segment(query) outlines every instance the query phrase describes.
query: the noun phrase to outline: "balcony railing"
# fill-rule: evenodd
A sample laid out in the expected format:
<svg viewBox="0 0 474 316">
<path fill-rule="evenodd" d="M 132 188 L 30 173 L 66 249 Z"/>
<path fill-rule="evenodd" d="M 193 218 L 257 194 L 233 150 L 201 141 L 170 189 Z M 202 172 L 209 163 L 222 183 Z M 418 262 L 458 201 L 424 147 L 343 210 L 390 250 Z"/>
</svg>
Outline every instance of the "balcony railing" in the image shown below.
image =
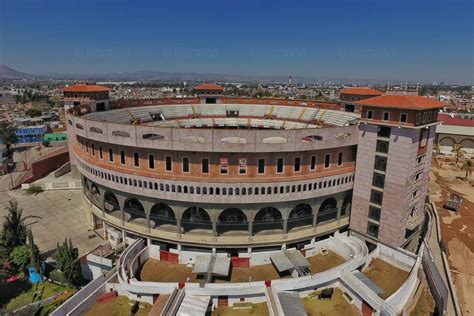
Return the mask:
<svg viewBox="0 0 474 316">
<path fill-rule="evenodd" d="M 338 219 L 337 218 L 337 209 L 330 209 L 332 210 L 328 210 L 318 213 L 317 218 L 317 225 L 321 224 L 322 223 L 334 220 Z"/>
<path fill-rule="evenodd" d="M 254 221 L 252 226 L 253 234 L 268 230 L 283 230 L 283 220 L 274 220 L 272 221 Z"/>
<path fill-rule="evenodd" d="M 218 222 L 216 226 L 217 233 L 220 235 L 226 233 L 238 232 L 240 233 L 244 232 L 248 232 L 249 228 L 249 226 L 248 222 Z"/>
<path fill-rule="evenodd" d="M 313 215 L 306 215 L 308 216 L 303 216 L 296 218 L 289 218 L 287 221 L 287 227 L 288 231 L 294 228 L 302 227 L 307 226 L 312 226 L 313 222 Z"/>
<path fill-rule="evenodd" d="M 208 230 L 212 232 L 213 228 L 212 222 L 208 221 L 185 220 L 181 220 L 181 226 L 184 230 L 185 233 L 188 232 L 195 230 Z"/>
</svg>

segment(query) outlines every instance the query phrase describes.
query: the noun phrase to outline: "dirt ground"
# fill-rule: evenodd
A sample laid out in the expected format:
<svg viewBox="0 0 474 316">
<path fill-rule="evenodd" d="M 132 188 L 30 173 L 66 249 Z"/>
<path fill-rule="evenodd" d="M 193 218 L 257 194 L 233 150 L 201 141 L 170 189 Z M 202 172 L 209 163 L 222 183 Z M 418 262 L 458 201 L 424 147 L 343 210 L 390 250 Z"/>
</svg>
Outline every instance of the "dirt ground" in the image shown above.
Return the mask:
<svg viewBox="0 0 474 316">
<path fill-rule="evenodd" d="M 385 293 L 378 295 L 384 299 L 387 298 L 397 291 L 405 281 L 409 274 L 409 272 L 401 269 L 379 258 L 375 258 L 370 264 L 363 272 L 368 278 L 378 286 L 384 290 Z"/>
<path fill-rule="evenodd" d="M 249 309 L 239 310 L 235 310 L 234 311 L 232 307 L 219 307 L 215 309 L 212 313 L 212 316 L 241 316 L 254 315 L 258 316 L 263 315 L 261 316 L 269 315 L 269 313 L 268 308 L 266 303 L 257 303 L 259 304 L 254 304 L 255 308 L 250 310 Z"/>
<path fill-rule="evenodd" d="M 185 282 L 189 276 L 191 282 L 196 282 L 196 274 L 192 274 L 192 268 L 189 268 L 181 264 L 177 265 L 173 265 L 168 263 L 153 259 L 148 259 L 143 266 L 140 272 L 140 277 L 142 281 L 163 282 Z"/>
<path fill-rule="evenodd" d="M 330 251 L 325 255 L 320 255 L 322 254 L 317 255 L 307 258 L 311 265 L 310 269 L 313 274 L 319 273 L 337 266 L 347 261 L 345 259 L 334 252 Z"/>
<path fill-rule="evenodd" d="M 442 238 L 447 248 L 448 259 L 453 276 L 457 294 L 462 311 L 466 315 L 474 315 L 474 300 L 472 299 L 474 290 L 474 252 L 474 176 L 471 176 L 468 181 L 463 180 L 466 173 L 455 166 L 453 158 L 449 158 L 445 156 L 438 156 L 432 163 L 430 174 L 429 194 L 432 200 L 436 204 L 441 221 L 440 220 Z M 443 208 L 444 201 L 453 193 L 461 194 L 463 198 L 461 209 L 457 212 L 448 211 Z M 460 160 L 457 165 L 461 166 L 462 162 Z"/>
<path fill-rule="evenodd" d="M 148 259 L 143 266 L 140 272 L 140 277 L 142 281 L 168 282 L 185 282 L 189 276 L 191 282 L 200 282 L 192 272 L 192 268 L 189 268 L 184 265 L 171 265 L 167 263 L 152 259 Z M 231 268 L 231 274 L 230 278 L 214 278 L 214 282 L 218 283 L 227 282 L 249 282 L 249 277 L 251 281 L 260 281 L 287 278 L 291 278 L 290 273 L 279 274 L 273 264 L 266 264 L 244 268 L 237 267 Z M 332 268 L 345 262 L 345 259 L 330 250 L 327 255 L 318 255 L 307 258 L 311 265 L 310 269 L 312 273 L 318 273 Z"/>
<path fill-rule="evenodd" d="M 427 285 L 426 286 L 418 300 L 414 310 L 412 311 L 410 315 L 413 316 L 419 316 L 434 315 L 435 309 L 435 303 L 433 298 Z"/>
<path fill-rule="evenodd" d="M 276 269 L 272 264 L 267 264 L 263 265 L 254 266 L 247 268 L 232 268 L 231 282 L 248 282 L 250 276 L 252 281 L 258 281 L 271 280 L 273 279 L 288 278 L 292 276 L 288 274 L 284 275 L 280 275 Z"/>
<path fill-rule="evenodd" d="M 311 299 L 308 297 L 303 298 L 302 301 L 305 307 L 306 311 L 309 316 L 351 316 L 362 315 L 355 306 L 347 302 L 347 301 L 342 295 L 342 291 L 338 288 L 334 288 L 334 292 L 331 300 L 314 298 Z"/>
</svg>

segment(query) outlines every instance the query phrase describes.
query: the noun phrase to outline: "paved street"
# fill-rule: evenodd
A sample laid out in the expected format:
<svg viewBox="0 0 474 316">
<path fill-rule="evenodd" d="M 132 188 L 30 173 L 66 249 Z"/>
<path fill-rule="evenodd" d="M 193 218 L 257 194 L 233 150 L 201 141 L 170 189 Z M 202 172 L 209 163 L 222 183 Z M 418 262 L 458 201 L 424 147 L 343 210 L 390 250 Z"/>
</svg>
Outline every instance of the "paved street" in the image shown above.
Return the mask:
<svg viewBox="0 0 474 316">
<path fill-rule="evenodd" d="M 29 218 L 26 222 L 34 233 L 35 241 L 39 247 L 41 252 L 49 255 L 56 247 L 57 242 L 61 242 L 66 238 L 71 238 L 74 245 L 78 247 L 80 254 L 84 254 L 99 244 L 102 240 L 94 231 L 90 231 L 86 214 L 82 208 L 82 199 L 80 190 L 64 190 L 46 191 L 36 195 L 25 195 L 22 190 L 8 191 L 9 176 L 2 176 L 0 179 L 0 215 L 2 223 L 3 217 L 7 212 L 5 208 L 10 200 L 15 198 L 23 209 L 23 216 L 35 216 L 38 218 Z"/>
</svg>

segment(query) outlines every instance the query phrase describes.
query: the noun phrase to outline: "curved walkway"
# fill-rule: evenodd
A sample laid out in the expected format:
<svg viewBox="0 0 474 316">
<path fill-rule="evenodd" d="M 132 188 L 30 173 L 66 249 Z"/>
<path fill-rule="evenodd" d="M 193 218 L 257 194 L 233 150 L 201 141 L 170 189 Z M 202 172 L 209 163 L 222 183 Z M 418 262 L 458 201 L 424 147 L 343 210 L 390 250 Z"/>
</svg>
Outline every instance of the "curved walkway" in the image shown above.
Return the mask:
<svg viewBox="0 0 474 316">
<path fill-rule="evenodd" d="M 431 221 L 431 233 L 429 237 L 428 244 L 429 247 L 436 266 L 441 275 L 444 282 L 447 286 L 449 292 L 447 306 L 447 315 L 462 315 L 457 298 L 456 293 L 448 263 L 447 258 L 445 252 L 441 249 L 440 244 L 442 240 L 441 235 L 438 212 L 434 203 L 431 203 L 429 210 L 435 221 Z"/>
</svg>

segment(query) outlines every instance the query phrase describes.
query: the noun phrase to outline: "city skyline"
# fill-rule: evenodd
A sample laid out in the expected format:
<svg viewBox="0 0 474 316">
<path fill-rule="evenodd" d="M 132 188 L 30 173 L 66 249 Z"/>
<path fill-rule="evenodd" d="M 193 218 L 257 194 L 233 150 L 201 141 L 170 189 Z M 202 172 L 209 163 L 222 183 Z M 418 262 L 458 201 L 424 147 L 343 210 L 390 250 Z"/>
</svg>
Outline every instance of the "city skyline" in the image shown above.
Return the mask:
<svg viewBox="0 0 474 316">
<path fill-rule="evenodd" d="M 412 2 L 374 1 L 363 2 L 343 1 L 332 3 L 327 1 L 287 3 L 283 2 L 217 1 L 208 1 L 197 4 L 190 1 L 163 2 L 139 1 L 132 3 L 121 1 L 79 2 L 25 1 L 18 3 L 10 1 L 1 3 L 0 62 L 19 71 L 31 73 L 65 73 L 96 74 L 147 71 L 210 73 L 257 76 L 261 75 L 276 76 L 288 75 L 317 78 L 360 78 L 372 80 L 403 80 L 415 82 L 444 82 L 458 84 L 473 84 L 472 35 L 472 5 L 469 1 L 437 2 L 419 1 Z M 20 15 L 23 23 L 17 23 Z"/>
</svg>

